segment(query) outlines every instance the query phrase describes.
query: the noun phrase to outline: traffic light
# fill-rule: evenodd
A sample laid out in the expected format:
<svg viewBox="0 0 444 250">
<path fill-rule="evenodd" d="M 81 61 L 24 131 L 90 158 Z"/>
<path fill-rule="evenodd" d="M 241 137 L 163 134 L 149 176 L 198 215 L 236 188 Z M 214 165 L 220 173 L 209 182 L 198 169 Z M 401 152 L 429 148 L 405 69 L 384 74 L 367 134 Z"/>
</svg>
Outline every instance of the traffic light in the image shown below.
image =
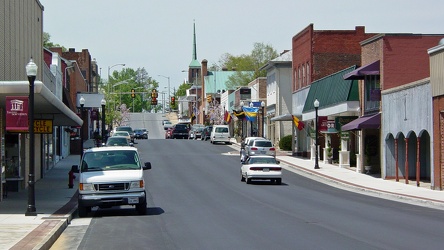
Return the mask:
<svg viewBox="0 0 444 250">
<path fill-rule="evenodd" d="M 209 95 L 207 97 L 207 102 L 210 103 L 212 102 L 212 97 L 213 96 Z"/>
<path fill-rule="evenodd" d="M 131 89 L 131 97 L 134 98 L 135 98 L 135 89 Z"/>
<path fill-rule="evenodd" d="M 158 94 L 156 90 L 157 89 L 152 89 L 151 96 L 151 105 L 157 105 L 157 100 Z"/>
<path fill-rule="evenodd" d="M 175 98 L 173 95 L 171 98 L 171 106 L 174 106 L 175 104 Z"/>
</svg>

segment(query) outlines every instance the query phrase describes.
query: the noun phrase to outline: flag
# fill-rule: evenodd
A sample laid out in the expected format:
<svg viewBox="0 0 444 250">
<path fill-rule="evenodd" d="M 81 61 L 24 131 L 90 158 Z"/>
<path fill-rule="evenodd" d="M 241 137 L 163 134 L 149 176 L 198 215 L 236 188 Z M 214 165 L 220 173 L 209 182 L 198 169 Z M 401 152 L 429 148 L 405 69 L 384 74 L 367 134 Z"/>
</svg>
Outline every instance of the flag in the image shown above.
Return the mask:
<svg viewBox="0 0 444 250">
<path fill-rule="evenodd" d="M 224 118 L 225 123 L 228 124 L 231 122 L 231 114 L 227 111 L 225 111 Z"/>
<path fill-rule="evenodd" d="M 293 119 L 293 121 L 295 125 L 298 129 L 298 130 L 302 130 L 305 126 L 303 122 L 299 120 L 296 116 L 292 115 Z"/>
<path fill-rule="evenodd" d="M 239 119 L 243 119 L 245 117 L 245 113 L 242 111 L 239 112 L 235 110 L 233 110 L 233 114 Z"/>
<path fill-rule="evenodd" d="M 257 116 L 257 113 L 259 109 L 254 107 L 242 107 L 248 121 L 255 121 Z"/>
</svg>

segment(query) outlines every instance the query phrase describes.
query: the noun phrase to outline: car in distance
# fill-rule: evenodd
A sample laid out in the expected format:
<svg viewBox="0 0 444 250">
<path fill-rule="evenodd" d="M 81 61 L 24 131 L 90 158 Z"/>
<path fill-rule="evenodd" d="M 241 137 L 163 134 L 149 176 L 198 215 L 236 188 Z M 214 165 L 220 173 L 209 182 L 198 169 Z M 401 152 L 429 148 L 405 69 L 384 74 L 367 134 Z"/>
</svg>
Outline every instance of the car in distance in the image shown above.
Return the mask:
<svg viewBox="0 0 444 250">
<path fill-rule="evenodd" d="M 134 142 L 135 137 L 134 133 L 134 129 L 133 131 L 132 127 L 128 126 L 120 126 L 116 128 L 116 132 L 121 131 L 125 131 L 129 133 L 131 140 L 131 142 L 135 143 Z"/>
<path fill-rule="evenodd" d="M 269 180 L 277 185 L 281 185 L 282 179 L 282 170 L 280 166 L 279 167 L 280 162 L 276 160 L 273 156 L 262 155 L 260 156 L 251 156 L 247 158 L 245 162 L 242 163 L 240 173 L 241 177 L 241 181 L 245 181 L 248 184 L 250 184 L 252 180 Z"/>
<path fill-rule="evenodd" d="M 167 128 L 169 129 L 165 130 L 165 139 L 172 139 L 172 130 L 174 129 L 170 128 Z"/>
<path fill-rule="evenodd" d="M 168 130 L 166 129 L 173 127 L 173 124 L 169 121 L 165 121 L 163 122 L 164 130 Z"/>
<path fill-rule="evenodd" d="M 269 155 L 275 157 L 276 155 L 276 151 L 274 147 L 273 148 L 273 144 L 270 140 L 262 139 L 256 139 L 249 143 L 246 147 L 245 152 L 247 156 L 260 155 Z"/>
<path fill-rule="evenodd" d="M 131 143 L 131 138 L 130 134 L 126 131 L 117 131 L 115 132 L 114 132 L 112 137 L 119 136 L 126 137 L 129 143 L 130 141 Z"/>
<path fill-rule="evenodd" d="M 264 140 L 264 138 L 262 137 L 246 137 L 245 139 L 244 137 L 242 144 L 241 142 L 240 155 L 241 161 L 244 161 L 246 159 L 247 155 L 247 151 L 248 147 L 252 145 L 254 140 L 260 139 Z"/>
<path fill-rule="evenodd" d="M 212 126 L 206 126 L 202 132 L 201 136 L 201 140 L 205 140 L 205 141 L 209 139 L 211 134 L 212 128 Z"/>
<path fill-rule="evenodd" d="M 137 149 L 133 147 L 99 147 L 86 150 L 82 157 L 80 166 L 76 165 L 72 167 L 75 173 L 79 173 L 78 208 L 78 213 L 79 217 L 84 217 L 88 215 L 92 207 L 107 208 L 115 206 L 128 205 L 134 206 L 139 214 L 145 214 L 147 205 L 144 175 L 144 170 L 152 169 L 150 161 L 143 164 L 142 165 Z"/>
<path fill-rule="evenodd" d="M 127 137 L 125 136 L 113 136 L 108 138 L 106 143 L 105 146 L 133 146 L 133 143 L 129 142 Z"/>
<path fill-rule="evenodd" d="M 210 142 L 213 144 L 218 142 L 222 142 L 226 144 L 231 144 L 230 137 L 229 129 L 228 125 L 214 125 L 212 129 L 212 131 L 210 135 Z"/>
<path fill-rule="evenodd" d="M 171 137 L 174 139 L 182 138 L 183 139 L 187 138 L 188 136 L 189 131 L 188 126 L 189 125 L 185 124 L 177 123 L 179 124 L 175 124 L 172 128 L 172 133 Z"/>
<path fill-rule="evenodd" d="M 134 130 L 135 138 L 136 139 L 148 139 L 148 134 L 145 128 L 145 132 L 143 129 L 136 129 Z"/>
<path fill-rule="evenodd" d="M 197 138 L 201 138 L 203 129 L 205 128 L 203 127 L 197 127 L 193 126 L 189 132 L 189 134 L 188 139 L 192 139 L 196 140 Z"/>
</svg>

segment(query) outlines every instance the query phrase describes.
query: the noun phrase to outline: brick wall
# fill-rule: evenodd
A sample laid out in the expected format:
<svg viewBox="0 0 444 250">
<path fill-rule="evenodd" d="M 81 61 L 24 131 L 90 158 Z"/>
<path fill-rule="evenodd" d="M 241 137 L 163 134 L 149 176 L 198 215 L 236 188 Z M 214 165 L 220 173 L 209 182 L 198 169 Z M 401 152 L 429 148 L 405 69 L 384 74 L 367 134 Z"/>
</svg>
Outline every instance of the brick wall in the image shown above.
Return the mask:
<svg viewBox="0 0 444 250">
<path fill-rule="evenodd" d="M 444 96 L 439 97 L 433 98 L 432 103 L 433 101 L 433 121 L 434 119 L 433 128 L 433 135 L 430 135 L 436 140 L 433 140 L 433 146 L 434 164 L 432 168 L 433 172 L 432 189 L 442 190 L 444 185 L 443 179 L 444 181 L 444 113 L 439 112 L 444 109 Z"/>
<path fill-rule="evenodd" d="M 357 26 L 354 30 L 313 30 L 313 23 L 292 38 L 293 59 L 293 81 L 293 91 L 296 91 L 308 85 L 313 81 L 318 80 L 326 76 L 351 66 L 361 64 L 361 47 L 360 42 L 374 36 L 374 34 L 365 33 L 365 27 L 361 26 Z M 304 69 L 304 65 L 307 76 L 302 76 L 302 84 L 299 83 L 300 68 Z"/>
</svg>

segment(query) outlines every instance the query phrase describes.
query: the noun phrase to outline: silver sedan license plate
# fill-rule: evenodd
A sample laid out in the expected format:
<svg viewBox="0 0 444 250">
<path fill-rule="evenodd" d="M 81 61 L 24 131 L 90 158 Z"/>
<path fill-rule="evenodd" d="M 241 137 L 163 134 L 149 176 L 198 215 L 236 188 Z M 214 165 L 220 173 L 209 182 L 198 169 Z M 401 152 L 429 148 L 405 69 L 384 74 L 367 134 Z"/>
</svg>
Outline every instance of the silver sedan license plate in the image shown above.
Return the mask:
<svg viewBox="0 0 444 250">
<path fill-rule="evenodd" d="M 139 202 L 139 198 L 137 197 L 129 197 L 128 200 L 128 204 L 138 204 Z"/>
</svg>

